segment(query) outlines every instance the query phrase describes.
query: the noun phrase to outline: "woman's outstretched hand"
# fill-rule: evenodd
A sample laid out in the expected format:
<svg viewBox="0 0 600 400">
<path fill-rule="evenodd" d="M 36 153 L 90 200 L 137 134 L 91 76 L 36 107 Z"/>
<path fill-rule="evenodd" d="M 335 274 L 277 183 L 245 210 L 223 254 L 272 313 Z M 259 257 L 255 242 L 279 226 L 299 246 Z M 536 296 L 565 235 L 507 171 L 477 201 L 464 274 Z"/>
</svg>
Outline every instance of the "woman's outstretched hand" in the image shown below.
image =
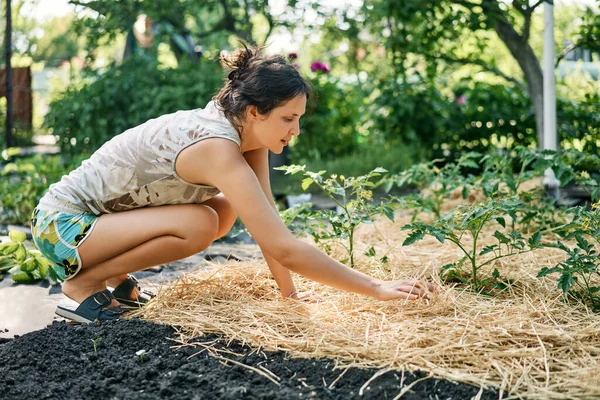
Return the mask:
<svg viewBox="0 0 600 400">
<path fill-rule="evenodd" d="M 437 287 L 432 284 L 413 279 L 413 280 L 381 281 L 377 288 L 375 297 L 379 300 L 384 300 L 382 301 L 398 299 L 416 300 L 420 298 L 430 298 L 432 292 L 437 292 Z"/>
</svg>

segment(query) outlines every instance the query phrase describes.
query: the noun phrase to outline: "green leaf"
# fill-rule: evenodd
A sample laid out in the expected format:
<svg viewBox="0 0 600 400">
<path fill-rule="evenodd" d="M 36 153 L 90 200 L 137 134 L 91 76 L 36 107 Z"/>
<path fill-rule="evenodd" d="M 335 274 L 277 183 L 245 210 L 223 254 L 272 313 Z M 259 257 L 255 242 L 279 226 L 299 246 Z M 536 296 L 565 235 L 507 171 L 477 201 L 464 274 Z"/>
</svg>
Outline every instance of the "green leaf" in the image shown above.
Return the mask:
<svg viewBox="0 0 600 400">
<path fill-rule="evenodd" d="M 445 239 L 445 237 L 443 233 L 441 231 L 432 229 L 431 231 L 430 229 L 430 234 L 434 236 L 439 242 L 443 244 Z"/>
<path fill-rule="evenodd" d="M 387 218 L 394 222 L 395 217 L 393 209 L 386 205 L 383 206 L 383 211 Z"/>
<path fill-rule="evenodd" d="M 484 255 L 489 253 L 494 252 L 494 250 L 499 246 L 495 245 L 491 245 L 489 246 L 485 246 L 481 251 L 479 254 L 480 255 Z"/>
<path fill-rule="evenodd" d="M 403 242 L 403 246 L 407 246 L 412 244 L 424 238 L 425 234 L 421 232 L 417 231 L 413 231 L 408 235 L 407 239 Z"/>
<path fill-rule="evenodd" d="M 500 276 L 500 274 L 497 268 L 494 268 L 493 273 L 492 271 L 492 276 L 493 278 L 498 279 Z"/>
<path fill-rule="evenodd" d="M 376 256 L 376 252 L 374 248 L 375 247 L 370 247 L 367 252 L 366 252 L 363 254 L 369 257 L 373 257 Z"/>
<path fill-rule="evenodd" d="M 541 231 L 540 233 L 539 231 L 535 233 L 530 237 L 528 242 L 529 242 L 530 247 L 535 247 L 540 243 L 542 236 Z"/>
<path fill-rule="evenodd" d="M 38 264 L 36 259 L 34 258 L 29 258 L 23 262 L 20 267 L 21 271 L 28 272 L 32 272 L 38 268 Z"/>
<path fill-rule="evenodd" d="M 461 165 L 464 167 L 469 167 L 474 169 L 478 169 L 479 167 L 479 165 L 474 161 L 470 159 L 468 159 L 463 161 L 462 160 Z"/>
<path fill-rule="evenodd" d="M 562 293 L 567 293 L 570 288 L 576 283 L 576 278 L 574 278 L 572 274 L 568 272 L 563 272 L 559 278 L 558 281 L 558 287 L 564 292 Z"/>
<path fill-rule="evenodd" d="M 12 280 L 17 283 L 29 283 L 34 281 L 35 277 L 31 273 L 27 272 L 16 272 L 18 273 L 13 273 L 11 276 Z"/>
<path fill-rule="evenodd" d="M 588 252 L 590 251 L 590 245 L 588 241 L 580 234 L 576 234 L 575 237 L 579 247 L 585 251 Z"/>
<path fill-rule="evenodd" d="M 27 252 L 23 244 L 21 243 L 20 243 L 18 248 L 15 252 L 14 254 L 15 260 L 19 263 L 20 263 L 24 262 L 27 257 Z"/>
<path fill-rule="evenodd" d="M 375 168 L 372 172 L 379 173 L 386 173 L 389 171 L 387 170 L 386 169 L 381 167 L 379 167 Z"/>
<path fill-rule="evenodd" d="M 504 229 L 506 226 L 505 218 L 501 217 L 497 217 L 499 218 L 496 218 L 496 220 Z"/>
<path fill-rule="evenodd" d="M 314 181 L 312 178 L 305 178 L 302 182 L 302 189 L 305 191 L 309 188 Z"/>
<path fill-rule="evenodd" d="M 498 242 L 505 244 L 510 243 L 510 239 L 499 231 L 494 231 L 496 232 L 492 235 L 495 237 L 500 241 Z"/>
<path fill-rule="evenodd" d="M 12 242 L 8 242 L 1 245 L 0 246 L 0 254 L 7 255 L 9 255 L 15 252 L 19 247 L 19 243 Z"/>
<path fill-rule="evenodd" d="M 469 190 L 467 186 L 463 186 L 462 189 L 461 194 L 463 199 L 467 199 L 468 198 Z"/>
<path fill-rule="evenodd" d="M 12 242 L 18 243 L 22 243 L 26 241 L 26 235 L 24 232 L 11 230 L 9 233 L 9 236 Z"/>
<path fill-rule="evenodd" d="M 386 193 L 390 193 L 389 192 L 392 188 L 394 183 L 393 180 L 389 179 L 388 180 L 387 179 L 383 185 L 383 188 Z"/>
</svg>

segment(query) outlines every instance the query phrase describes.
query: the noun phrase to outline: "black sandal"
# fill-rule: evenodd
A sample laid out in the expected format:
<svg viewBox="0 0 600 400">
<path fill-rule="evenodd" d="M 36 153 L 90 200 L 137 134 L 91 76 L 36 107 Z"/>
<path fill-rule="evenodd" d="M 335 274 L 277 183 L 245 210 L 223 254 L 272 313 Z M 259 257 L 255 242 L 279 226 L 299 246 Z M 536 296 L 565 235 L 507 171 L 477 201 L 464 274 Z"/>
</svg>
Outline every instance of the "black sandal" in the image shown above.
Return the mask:
<svg viewBox="0 0 600 400">
<path fill-rule="evenodd" d="M 151 299 L 156 296 L 146 291 L 143 291 L 138 284 L 138 280 L 133 276 L 131 275 L 115 288 L 112 293 L 119 303 L 122 305 L 134 308 L 138 308 L 143 306 Z M 136 287 L 140 294 L 135 300 L 131 298 L 132 292 Z"/>
<path fill-rule="evenodd" d="M 127 311 L 124 308 L 112 305 L 113 296 L 110 291 L 106 290 L 94 294 L 85 299 L 76 309 L 68 306 L 57 306 L 55 313 L 60 316 L 75 322 L 82 323 L 92 323 L 100 321 L 114 320 L 119 318 Z"/>
</svg>

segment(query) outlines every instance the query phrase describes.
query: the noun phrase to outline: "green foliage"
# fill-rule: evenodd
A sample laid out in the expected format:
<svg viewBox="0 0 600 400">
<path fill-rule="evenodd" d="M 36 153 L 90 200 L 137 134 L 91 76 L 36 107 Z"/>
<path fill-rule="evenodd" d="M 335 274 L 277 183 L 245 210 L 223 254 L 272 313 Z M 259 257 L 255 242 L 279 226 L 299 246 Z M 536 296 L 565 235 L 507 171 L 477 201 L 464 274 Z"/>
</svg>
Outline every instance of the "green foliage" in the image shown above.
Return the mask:
<svg viewBox="0 0 600 400">
<path fill-rule="evenodd" d="M 412 194 L 408 196 L 416 209 L 414 216 L 415 219 L 418 212 L 432 212 L 438 219 L 441 215 L 441 209 L 444 202 L 452 193 L 461 187 L 462 197 L 466 200 L 473 176 L 467 177 L 469 170 L 477 170 L 480 166 L 476 163 L 482 154 L 472 152 L 463 154 L 456 163 L 452 162 L 447 163 L 439 168 L 436 166 L 444 160 L 434 160 L 429 162 L 417 164 L 398 174 L 390 176 L 385 183 L 385 188 L 388 192 L 394 185 L 401 188 L 407 186 L 422 188 L 427 188 L 427 193 L 419 194 Z"/>
<path fill-rule="evenodd" d="M 453 96 L 443 95 L 440 89 L 431 82 L 421 81 L 407 82 L 397 81 L 390 77 L 384 77 L 378 84 L 373 100 L 369 107 L 364 119 L 369 121 L 370 134 L 390 142 L 399 141 L 410 144 L 419 144 L 431 150 L 429 156 L 440 157 L 459 152 L 470 151 L 486 152 L 497 147 L 508 149 L 518 146 L 529 146 L 536 143 L 537 138 L 535 132 L 536 123 L 531 102 L 522 91 L 507 86 L 478 82 L 461 83 L 456 88 L 452 88 Z M 569 111 L 569 116 L 575 118 L 571 124 L 571 138 L 580 139 L 589 135 L 579 128 L 585 121 L 594 119 L 593 114 L 574 104 Z"/>
<path fill-rule="evenodd" d="M 551 268 L 545 267 L 538 273 L 538 278 L 558 273 L 557 285 L 563 292 L 583 302 L 590 304 L 594 310 L 600 311 L 600 286 L 597 281 L 600 276 L 600 256 L 597 248 L 588 239 L 594 240 L 596 244 L 600 244 L 600 202 L 594 205 L 592 211 L 579 208 L 573 210 L 575 215 L 564 236 L 565 239 L 575 239 L 576 246 L 570 247 L 559 240 L 544 246 L 559 249 L 566 253 L 566 260 Z"/>
<path fill-rule="evenodd" d="M 37 155 L 32 157 L 22 158 L 17 158 L 12 162 L 0 167 L 0 224 L 11 224 L 28 225 L 33 211 L 40 199 L 46 191 L 49 185 L 57 181 L 71 170 L 71 166 L 65 166 L 59 156 L 47 156 Z M 3 155 L 8 156 L 8 152 Z"/>
<path fill-rule="evenodd" d="M 305 163 L 309 160 L 331 159 L 351 153 L 358 149 L 359 139 L 357 131 L 357 124 L 361 114 L 360 110 L 364 99 L 359 85 L 355 83 L 344 82 L 328 74 L 318 74 L 310 80 L 314 90 L 316 107 L 310 109 L 302 119 L 301 136 L 291 145 L 291 156 L 292 162 Z"/>
<path fill-rule="evenodd" d="M 384 168 L 377 168 L 367 174 L 356 177 L 348 177 L 332 175 L 328 178 L 324 178 L 326 171 L 312 172 L 306 170 L 306 166 L 293 165 L 276 168 L 292 175 L 301 172 L 305 178 L 301 184 L 304 191 L 314 184 L 336 204 L 338 210 L 327 210 L 320 212 L 313 212 L 307 207 L 290 211 L 291 215 L 284 216 L 284 220 L 290 223 L 295 220 L 308 221 L 313 222 L 308 224 L 302 224 L 302 231 L 310 233 L 317 244 L 322 244 L 329 253 L 330 247 L 327 242 L 334 241 L 341 244 L 347 250 L 348 258 L 341 260 L 342 264 L 349 262 L 351 267 L 355 267 L 354 256 L 354 234 L 356 227 L 363 223 L 372 223 L 377 215 L 384 215 L 393 221 L 394 217 L 393 210 L 389 204 L 375 204 L 372 200 L 373 194 L 372 190 L 379 184 L 372 180 L 387 172 Z"/>
<path fill-rule="evenodd" d="M 370 134 L 376 137 L 379 141 L 394 143 L 419 144 L 426 148 L 431 149 L 441 144 L 443 135 L 441 123 L 449 117 L 445 99 L 435 88 L 423 82 L 402 83 L 391 77 L 383 78 L 379 83 L 373 100 L 369 105 L 365 113 L 365 127 L 369 129 Z"/>
<path fill-rule="evenodd" d="M 222 73 L 216 64 L 202 63 L 198 65 L 185 64 L 175 69 L 160 69 L 158 63 L 142 57 L 132 57 L 121 65 L 110 67 L 105 73 L 82 85 L 72 85 L 66 88 L 61 98 L 52 102 L 44 123 L 58 136 L 63 156 L 70 157 L 81 155 L 90 155 L 109 139 L 152 118 L 180 110 L 204 107 L 221 83 Z"/>
<path fill-rule="evenodd" d="M 45 279 L 49 271 L 50 263 L 38 250 L 28 250 L 25 246 L 26 234 L 19 231 L 10 231 L 9 234 L 10 241 L 5 243 L 0 244 L 0 277 L 7 273 L 11 275 L 12 280 L 16 283 L 30 283 L 41 279 Z"/>
<path fill-rule="evenodd" d="M 523 202 L 516 196 L 497 199 L 488 199 L 472 204 L 463 204 L 456 207 L 450 212 L 432 224 L 417 222 L 406 225 L 402 229 L 411 231 L 403 245 L 409 245 L 429 235 L 433 236 L 442 244 L 446 239 L 453 243 L 463 252 L 464 256 L 456 262 L 447 265 L 442 268 L 442 277 L 447 281 L 457 281 L 466 285 L 476 292 L 488 291 L 492 287 L 502 289 L 506 287 L 506 283 L 500 280 L 500 273 L 495 267 L 490 277 L 481 280 L 480 273 L 482 268 L 491 264 L 498 259 L 528 252 L 540 247 L 541 233 L 537 232 L 533 234 L 526 240 L 521 233 L 511 228 L 507 228 L 506 217 L 510 217 L 511 221 L 516 221 L 526 208 Z M 478 249 L 478 241 L 483 228 L 493 222 L 497 223 L 499 227 L 494 234 L 498 244 L 486 246 L 482 249 Z"/>
<path fill-rule="evenodd" d="M 583 100 L 578 102 L 560 99 L 557 99 L 557 119 L 558 123 L 557 128 L 562 148 L 576 147 L 584 153 L 595 154 L 600 154 L 600 114 L 598 110 L 600 103 L 600 93 L 595 93 L 586 93 Z"/>
</svg>

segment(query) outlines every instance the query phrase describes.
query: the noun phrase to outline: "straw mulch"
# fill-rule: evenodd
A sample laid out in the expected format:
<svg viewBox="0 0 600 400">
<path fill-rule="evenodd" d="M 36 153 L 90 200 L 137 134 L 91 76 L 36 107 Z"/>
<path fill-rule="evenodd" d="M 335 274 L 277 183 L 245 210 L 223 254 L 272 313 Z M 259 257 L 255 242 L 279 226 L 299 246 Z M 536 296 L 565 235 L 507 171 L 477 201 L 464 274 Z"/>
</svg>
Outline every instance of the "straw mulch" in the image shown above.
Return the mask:
<svg viewBox="0 0 600 400">
<path fill-rule="evenodd" d="M 430 375 L 496 389 L 513 397 L 548 399 L 600 398 L 600 316 L 577 304 L 565 302 L 553 278 L 539 279 L 535 277 L 541 266 L 552 266 L 565 257 L 560 252 L 545 250 L 498 261 L 496 265 L 503 275 L 518 280 L 517 286 L 495 297 L 487 297 L 444 285 L 432 300 L 408 303 L 403 301 L 380 302 L 369 298 L 339 291 L 296 277 L 298 290 L 313 290 L 322 296 L 322 301 L 312 304 L 281 298 L 265 263 L 233 263 L 186 275 L 172 284 L 161 287 L 157 298 L 145 307 L 141 316 L 148 320 L 177 327 L 183 343 L 191 343 L 191 339 L 207 333 L 219 333 L 230 339 L 270 350 L 285 350 L 295 357 L 331 357 L 339 360 L 339 367 L 357 366 L 428 371 Z M 400 246 L 408 233 L 399 229 L 410 220 L 405 215 L 393 223 L 387 220 L 361 227 L 357 238 L 360 270 L 383 279 L 420 278 L 440 284 L 437 272 L 442 265 L 457 260 L 461 253 L 451 244 L 442 245 L 431 237 L 407 247 Z M 361 255 L 369 246 L 375 246 L 378 256 L 387 254 L 390 260 L 387 264 L 379 264 Z M 481 243 L 492 243 L 492 228 Z M 489 276 L 489 269 L 482 274 Z"/>
</svg>

